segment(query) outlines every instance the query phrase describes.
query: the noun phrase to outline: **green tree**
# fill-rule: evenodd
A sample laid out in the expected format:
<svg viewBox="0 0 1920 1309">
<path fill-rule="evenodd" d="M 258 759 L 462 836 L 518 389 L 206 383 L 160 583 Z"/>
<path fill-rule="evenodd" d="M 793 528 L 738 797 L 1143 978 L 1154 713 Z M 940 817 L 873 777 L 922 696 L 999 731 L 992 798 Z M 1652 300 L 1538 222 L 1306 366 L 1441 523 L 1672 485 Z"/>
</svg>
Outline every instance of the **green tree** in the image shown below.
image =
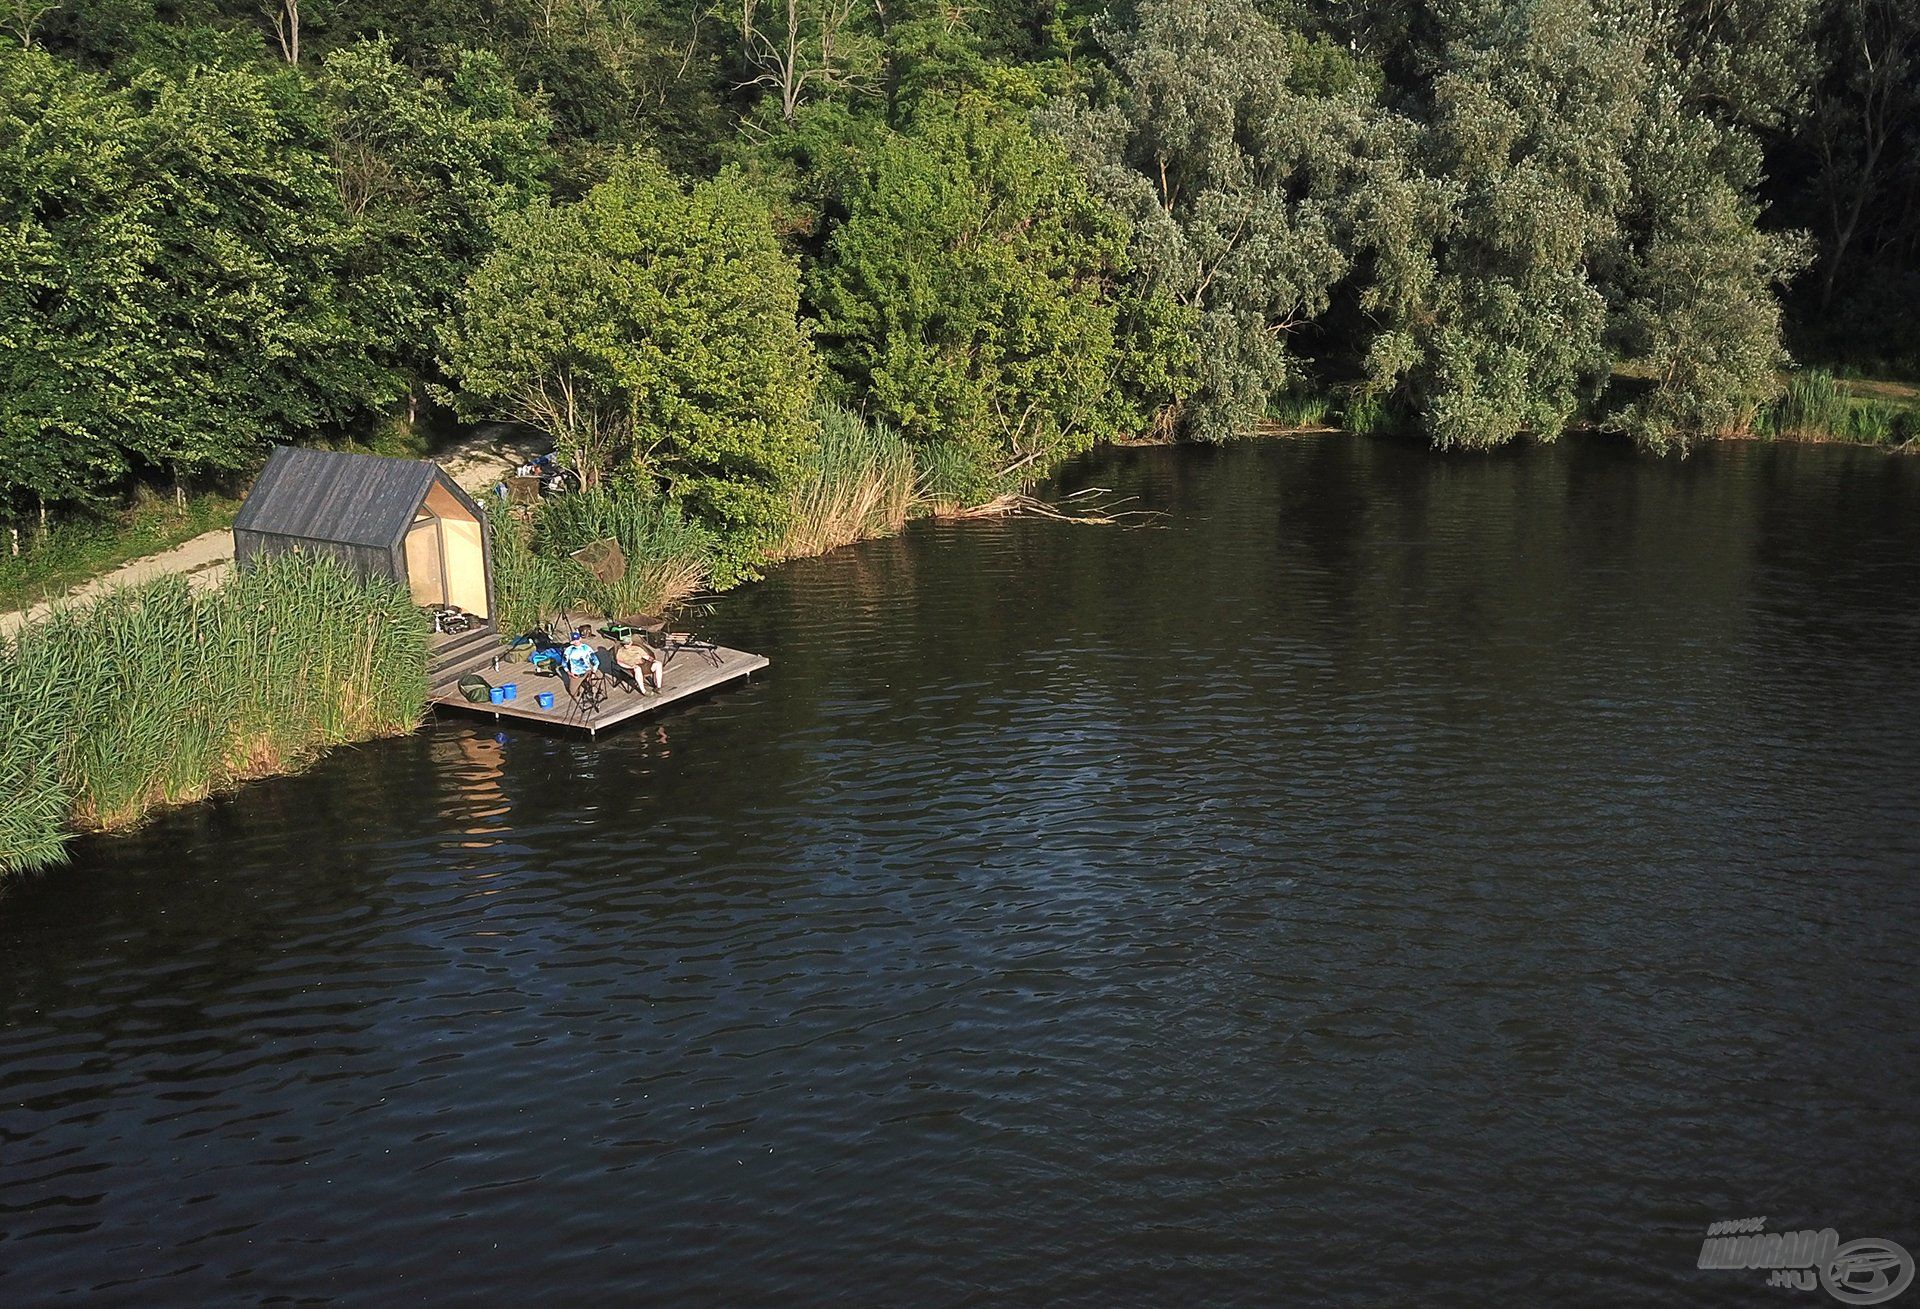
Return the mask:
<svg viewBox="0 0 1920 1309">
<path fill-rule="evenodd" d="M 184 473 L 245 467 L 275 438 L 351 426 L 398 399 L 399 388 L 373 360 L 353 320 L 343 273 L 352 241 L 333 181 L 324 123 L 298 74 L 212 66 L 171 78 L 156 72 L 141 74 L 128 89 L 141 119 L 141 219 L 157 245 L 145 282 L 127 293 L 146 316 L 149 339 L 163 350 L 140 383 L 139 449 L 149 462 Z"/>
<path fill-rule="evenodd" d="M 1544 0 L 1523 10 L 1503 10 L 1451 45 L 1417 149 L 1428 193 L 1445 196 L 1427 233 L 1392 232 L 1395 243 L 1416 243 L 1421 254 L 1394 262 L 1393 273 L 1367 288 L 1362 303 L 1388 327 L 1370 344 L 1368 361 L 1375 386 L 1403 388 L 1437 446 L 1497 445 L 1523 432 L 1555 437 L 1608 376 L 1606 297 L 1588 275 L 1589 260 L 1618 236 L 1617 217 L 1632 188 L 1622 144 L 1638 130 L 1646 51 L 1643 35 L 1602 19 L 1585 0 Z"/>
<path fill-rule="evenodd" d="M 1287 336 L 1327 309 L 1331 291 L 1352 267 L 1349 204 L 1374 153 L 1381 120 L 1368 105 L 1365 80 L 1314 69 L 1316 78 L 1334 78 L 1341 87 L 1336 94 L 1300 93 L 1288 82 L 1299 42 L 1243 0 L 1144 0 L 1131 27 L 1108 32 L 1104 39 L 1117 84 L 1105 103 L 1087 109 L 1064 105 L 1049 121 L 1091 173 L 1096 189 L 1130 223 L 1134 289 L 1141 305 L 1172 304 L 1181 312 L 1157 314 L 1164 323 L 1191 323 L 1194 377 L 1178 424 L 1189 436 L 1217 440 L 1247 433 L 1264 413 L 1269 396 L 1288 380 Z M 1167 349 L 1168 331 L 1149 332 L 1135 353 Z M 1177 399 L 1176 370 L 1161 368 L 1170 382 L 1160 399 Z"/>
<path fill-rule="evenodd" d="M 1037 137 L 1026 123 L 977 96 L 958 102 L 925 101 L 905 132 L 884 134 L 844 177 L 837 203 L 845 212 L 809 282 L 824 351 L 849 394 L 916 442 L 956 442 L 971 450 L 981 469 L 1035 468 L 1138 420 L 1114 385 L 1119 365 L 1112 290 L 1124 258 L 1125 229 L 1096 198 L 1060 146 Z"/>
<path fill-rule="evenodd" d="M 388 374 L 383 386 L 412 394 L 415 380 L 435 377 L 438 325 L 454 311 L 467 277 L 491 244 L 494 221 L 544 192 L 550 126 L 519 93 L 494 55 L 471 51 L 457 52 L 450 81 L 423 76 L 399 63 L 383 43 L 359 42 L 328 54 L 318 83 L 327 118 L 333 179 L 351 229 L 346 290 L 372 355 Z"/>
<path fill-rule="evenodd" d="M 500 242 L 469 279 L 462 312 L 444 338 L 449 368 L 461 387 L 458 404 L 468 415 L 512 417 L 548 432 L 592 486 L 622 463 L 721 533 L 728 547 L 720 581 L 741 575 L 781 525 L 783 493 L 815 439 L 810 412 L 816 389 L 816 364 L 798 318 L 798 273 L 774 240 L 766 206 L 731 174 L 685 189 L 656 159 L 622 158 L 611 177 L 574 205 L 535 204 L 500 221 Z"/>
<path fill-rule="evenodd" d="M 1788 69 L 1799 56 L 1778 53 L 1782 40 L 1763 40 L 1769 24 L 1761 17 L 1737 28 L 1751 38 L 1743 55 L 1725 55 L 1690 29 L 1692 15 L 1667 13 L 1654 6 L 1649 71 L 1638 130 L 1623 148 L 1632 190 L 1621 211 L 1618 247 L 1595 262 L 1595 275 L 1610 300 L 1609 344 L 1619 365 L 1636 379 L 1604 419 L 1654 449 L 1681 447 L 1696 437 L 1745 431 L 1760 407 L 1778 391 L 1777 373 L 1788 361 L 1782 342 L 1781 290 L 1807 262 L 1811 244 L 1800 234 L 1768 232 L 1760 226 L 1763 209 L 1752 197 L 1760 179 L 1761 152 L 1752 127 L 1785 122 L 1795 105 L 1778 103 L 1799 85 Z M 1721 16 L 1731 24 L 1747 9 L 1743 0 Z M 1772 22 L 1785 21 L 1797 7 L 1788 3 Z"/>
<path fill-rule="evenodd" d="M 1620 282 L 1613 330 L 1623 355 L 1646 382 L 1606 420 L 1652 449 L 1682 448 L 1694 438 L 1747 431 L 1760 406 L 1777 392 L 1776 373 L 1788 360 L 1781 343 L 1781 307 L 1776 289 L 1807 261 L 1804 241 L 1759 230 L 1755 205 L 1719 179 L 1703 179 L 1699 190 L 1662 211 Z"/>
<path fill-rule="evenodd" d="M 1733 103 L 1710 88 L 1734 74 L 1701 55 L 1698 37 L 1653 3 L 1537 0 L 1525 6 L 1489 9 L 1466 2 L 1448 9 L 1455 33 L 1404 168 L 1378 171 L 1369 184 L 1363 232 L 1376 274 L 1362 290 L 1361 304 L 1381 326 L 1366 355 L 1374 386 L 1401 392 L 1438 446 L 1485 447 L 1525 433 L 1551 440 L 1604 391 L 1617 363 L 1652 380 L 1610 420 L 1659 447 L 1742 425 L 1770 391 L 1781 354 L 1776 286 L 1797 265 L 1796 241 L 1759 233 L 1759 206 L 1748 198 L 1759 156 L 1740 124 L 1764 116 L 1757 103 Z"/>
<path fill-rule="evenodd" d="M 42 51 L 0 51 L 0 494 L 15 508 L 87 501 L 126 474 L 130 458 L 119 423 L 134 401 L 122 379 L 139 376 L 144 363 L 139 307 L 126 301 L 147 267 L 152 243 L 131 200 L 138 161 L 130 107 L 96 78 L 78 74 Z"/>
<path fill-rule="evenodd" d="M 296 74 L 225 66 L 141 71 L 123 89 L 33 50 L 0 54 L 0 112 L 11 125 L 0 137 L 0 207 L 11 255 L 1 268 L 0 429 L 11 454 L 2 473 L 20 495 L 56 502 L 96 498 L 128 472 L 164 472 L 179 477 L 246 467 L 271 439 L 347 425 L 394 397 L 352 327 L 342 277 L 349 240 L 315 108 Z"/>
</svg>

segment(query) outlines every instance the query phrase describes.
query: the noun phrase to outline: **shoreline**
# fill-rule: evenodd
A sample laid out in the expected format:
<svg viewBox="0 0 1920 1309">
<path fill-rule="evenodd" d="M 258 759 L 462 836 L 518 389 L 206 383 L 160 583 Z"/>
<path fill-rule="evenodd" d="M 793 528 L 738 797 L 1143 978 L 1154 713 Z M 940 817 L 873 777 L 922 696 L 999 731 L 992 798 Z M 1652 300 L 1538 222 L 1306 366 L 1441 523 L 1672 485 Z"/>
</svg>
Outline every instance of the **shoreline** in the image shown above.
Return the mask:
<svg viewBox="0 0 1920 1309">
<path fill-rule="evenodd" d="M 130 832 L 167 812 L 233 792 L 252 782 L 302 773 L 337 748 L 408 737 L 428 726 L 436 716 L 428 696 L 421 695 L 418 712 L 405 722 L 394 722 L 342 738 L 316 739 L 244 758 L 195 784 L 143 796 L 128 809 L 103 814 L 75 809 L 63 823 L 62 845 L 76 836 L 107 837 Z M 76 609 L 81 613 L 179 577 L 195 592 L 218 596 L 222 583 L 235 575 L 223 560 L 177 573 L 151 568 L 135 582 L 116 586 L 109 580 L 136 567 L 182 553 L 178 549 L 135 562 L 79 588 L 66 597 L 39 607 L 33 619 L 22 613 L 0 615 L 0 639 L 17 647 L 23 636 L 51 618 Z M 846 546 L 897 536 L 918 519 L 955 523 L 989 515 L 939 502 L 925 501 L 911 506 L 885 530 L 866 530 L 846 538 L 818 542 L 821 548 L 784 554 L 769 562 L 747 586 L 795 560 L 825 557 Z M 1834 437 L 1746 435 L 1713 437 L 1699 445 L 1780 444 L 1851 447 L 1895 455 L 1920 453 L 1913 442 L 1894 448 Z M 1236 439 L 1244 442 L 1339 435 L 1375 439 L 1383 435 L 1330 426 L 1295 427 L 1265 422 L 1252 434 Z M 16 861 L 0 847 L 0 894 L 12 879 L 57 867 L 64 859 Z M 1171 439 L 1112 440 L 1083 453 L 1078 459 L 1108 451 L 1180 447 L 1192 443 Z M 1596 428 L 1570 429 L 1580 435 L 1613 436 Z M 1006 513 L 1026 512 L 1017 506 Z"/>
<path fill-rule="evenodd" d="M 1684 458 L 1687 453 L 1712 445 L 1792 445 L 1845 447 L 1903 456 L 1920 455 L 1920 436 L 1897 444 L 1881 444 L 1829 433 L 1769 434 L 1751 431 L 1744 433 L 1725 433 L 1699 438 L 1682 451 L 1672 452 Z M 1363 439 L 1392 439 L 1419 440 L 1415 434 L 1359 430 L 1331 425 L 1296 426 L 1265 419 L 1250 433 L 1237 437 L 1233 441 L 1256 441 L 1339 435 Z M 1560 434 L 1619 439 L 1631 451 L 1656 460 L 1672 456 L 1638 448 L 1620 433 L 1589 425 L 1577 425 Z M 1106 444 L 1115 449 L 1160 448 L 1208 444 L 1185 441 L 1175 437 L 1146 437 L 1117 439 Z M 1435 454 L 1489 454 L 1519 446 L 1551 446 L 1559 437 L 1544 441 L 1527 434 L 1503 445 L 1469 450 L 1429 450 Z"/>
</svg>

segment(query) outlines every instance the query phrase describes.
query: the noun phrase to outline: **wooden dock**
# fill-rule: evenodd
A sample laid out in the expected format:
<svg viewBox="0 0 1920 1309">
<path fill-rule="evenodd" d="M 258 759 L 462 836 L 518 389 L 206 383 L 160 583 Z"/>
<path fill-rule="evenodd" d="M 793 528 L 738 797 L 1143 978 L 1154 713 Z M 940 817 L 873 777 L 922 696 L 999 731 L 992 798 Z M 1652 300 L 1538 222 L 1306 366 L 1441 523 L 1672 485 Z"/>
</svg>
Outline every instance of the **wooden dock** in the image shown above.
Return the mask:
<svg viewBox="0 0 1920 1309">
<path fill-rule="evenodd" d="M 552 727 L 597 733 L 654 713 L 690 698 L 743 679 L 771 664 L 766 657 L 725 647 L 700 644 L 669 650 L 662 690 L 641 695 L 618 673 L 607 676 L 608 690 L 599 711 L 590 718 L 581 714 L 560 677 L 536 674 L 522 655 L 507 659 L 503 639 L 491 631 L 439 639 L 430 659 L 430 702 L 434 705 L 492 717 L 540 723 Z M 517 683 L 517 698 L 501 703 L 469 701 L 457 688 L 458 679 L 472 673 L 495 685 Z M 599 638 L 592 642 L 607 670 L 615 668 L 613 643 Z M 542 692 L 553 693 L 553 708 L 540 708 L 536 697 Z M 497 670 L 492 667 L 496 655 L 503 660 Z"/>
</svg>

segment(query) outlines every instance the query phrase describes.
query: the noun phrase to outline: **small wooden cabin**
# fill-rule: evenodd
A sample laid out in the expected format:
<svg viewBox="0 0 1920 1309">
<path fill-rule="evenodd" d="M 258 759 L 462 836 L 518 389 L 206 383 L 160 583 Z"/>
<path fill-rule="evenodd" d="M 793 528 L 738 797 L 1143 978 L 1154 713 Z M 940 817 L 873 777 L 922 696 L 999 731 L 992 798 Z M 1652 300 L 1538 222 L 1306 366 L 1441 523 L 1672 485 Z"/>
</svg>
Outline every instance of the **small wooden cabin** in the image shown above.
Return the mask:
<svg viewBox="0 0 1920 1309">
<path fill-rule="evenodd" d="M 490 523 L 477 505 L 435 462 L 277 446 L 237 515 L 233 530 L 236 562 L 242 566 L 255 557 L 295 552 L 326 554 L 340 559 L 362 575 L 390 578 L 407 587 L 417 605 L 451 604 L 489 621 L 493 614 Z"/>
</svg>

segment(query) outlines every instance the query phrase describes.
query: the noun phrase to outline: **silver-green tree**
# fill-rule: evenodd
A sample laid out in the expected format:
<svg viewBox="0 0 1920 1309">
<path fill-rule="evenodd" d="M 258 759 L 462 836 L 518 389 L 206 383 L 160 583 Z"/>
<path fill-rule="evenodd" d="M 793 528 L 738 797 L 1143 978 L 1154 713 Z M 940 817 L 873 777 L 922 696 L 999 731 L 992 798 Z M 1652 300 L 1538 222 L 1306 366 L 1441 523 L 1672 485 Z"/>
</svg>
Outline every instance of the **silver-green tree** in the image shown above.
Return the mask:
<svg viewBox="0 0 1920 1309">
<path fill-rule="evenodd" d="M 1113 72 L 1113 92 L 1095 106 L 1062 105 L 1048 119 L 1089 171 L 1096 188 L 1131 224 L 1129 256 L 1139 297 L 1179 306 L 1195 337 L 1192 390 L 1178 413 L 1178 425 L 1188 436 L 1219 440 L 1250 431 L 1288 375 L 1287 336 L 1326 309 L 1330 291 L 1351 268 L 1350 200 L 1392 126 L 1372 108 L 1359 78 L 1332 93 L 1302 94 L 1288 84 L 1296 43 L 1245 0 L 1144 0 L 1130 25 L 1102 34 Z"/>
</svg>

